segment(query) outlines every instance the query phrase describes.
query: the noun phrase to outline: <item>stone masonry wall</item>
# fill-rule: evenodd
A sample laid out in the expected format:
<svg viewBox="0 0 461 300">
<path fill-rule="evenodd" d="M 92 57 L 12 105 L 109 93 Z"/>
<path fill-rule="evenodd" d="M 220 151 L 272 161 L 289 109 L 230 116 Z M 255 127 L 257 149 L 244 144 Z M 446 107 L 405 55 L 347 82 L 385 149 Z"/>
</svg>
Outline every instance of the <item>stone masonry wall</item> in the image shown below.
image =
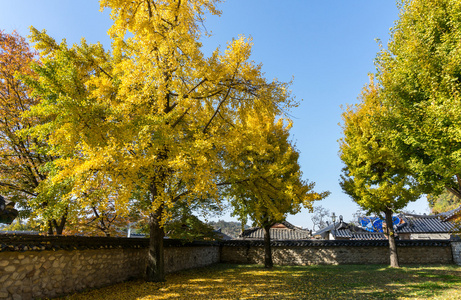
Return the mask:
<svg viewBox="0 0 461 300">
<path fill-rule="evenodd" d="M 461 265 L 461 241 L 451 242 L 453 256 L 453 260 L 457 265 Z"/>
<path fill-rule="evenodd" d="M 94 288 L 112 284 L 134 278 L 141 278 L 145 272 L 147 253 L 147 241 L 133 241 L 134 248 L 127 247 L 131 242 L 128 238 L 120 241 L 125 247 L 114 248 L 117 241 L 109 240 L 112 248 L 101 246 L 97 249 L 78 249 L 81 248 L 63 250 L 47 249 L 42 246 L 31 246 L 29 241 L 10 246 L 13 251 L 0 251 L 0 299 L 30 299 L 52 297 L 71 293 L 88 288 Z M 219 247 L 211 243 L 205 244 L 196 243 L 186 244 L 171 241 L 165 242 L 165 268 L 167 273 L 173 272 L 189 268 L 199 267 L 219 262 Z M 68 248 L 65 244 L 61 243 L 54 248 Z M 97 245 L 91 239 L 89 244 Z M 25 247 L 28 251 L 22 251 Z"/>
<path fill-rule="evenodd" d="M 272 248 L 272 252 L 274 264 L 283 265 L 344 264 L 389 264 L 389 251 L 387 243 L 364 243 L 364 245 L 359 245 L 352 243 L 329 241 L 316 244 L 314 243 L 298 243 L 298 246 L 287 243 L 275 243 Z M 428 243 L 420 245 L 408 243 L 398 248 L 399 261 L 403 264 L 453 264 L 452 249 L 448 241 L 443 245 L 432 245 Z M 264 264 L 264 249 L 262 245 L 257 243 L 230 243 L 227 245 L 223 245 L 221 249 L 221 262 L 252 264 Z"/>
<path fill-rule="evenodd" d="M 0 299 L 29 299 L 45 297 L 53 297 L 89 288 L 98 287 L 140 276 L 145 265 L 146 249 L 101 249 L 99 250 L 86 250 L 68 251 L 64 250 L 52 251 L 0 252 Z"/>
<path fill-rule="evenodd" d="M 186 269 L 201 267 L 209 265 L 220 262 L 220 255 L 218 246 L 207 246 L 203 246 L 189 247 L 169 247 L 165 248 L 165 268 L 167 273 L 175 272 Z"/>
<path fill-rule="evenodd" d="M 94 288 L 112 284 L 129 279 L 142 277 L 145 271 L 148 241 L 144 239 L 67 237 L 0 237 L 0 299 L 30 299 L 52 297 L 67 294 L 89 288 Z M 389 264 L 387 241 L 285 241 L 272 244 L 274 263 L 280 265 L 343 264 Z M 197 242 L 185 244 L 174 240 L 165 240 L 165 268 L 167 273 L 174 272 L 185 269 L 204 266 L 219 262 L 263 264 L 263 242 L 241 241 L 233 241 L 217 243 L 209 242 Z M 461 241 L 397 241 L 399 259 L 402 264 L 461 264 Z"/>
</svg>

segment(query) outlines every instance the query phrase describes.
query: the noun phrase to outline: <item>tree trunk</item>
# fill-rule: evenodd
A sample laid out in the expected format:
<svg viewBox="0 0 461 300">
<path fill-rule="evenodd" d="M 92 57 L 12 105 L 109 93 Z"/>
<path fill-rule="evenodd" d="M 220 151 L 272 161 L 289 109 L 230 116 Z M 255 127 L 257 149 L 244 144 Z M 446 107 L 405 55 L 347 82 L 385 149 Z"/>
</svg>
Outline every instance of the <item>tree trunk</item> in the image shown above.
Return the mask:
<svg viewBox="0 0 461 300">
<path fill-rule="evenodd" d="M 66 212 L 63 216 L 62 215 L 59 225 L 55 219 L 52 220 L 54 226 L 56 230 L 56 234 L 58 235 L 62 235 L 63 230 L 65 226 L 67 219 L 67 209 Z"/>
<path fill-rule="evenodd" d="M 148 255 L 146 275 L 146 281 L 153 282 L 161 282 L 165 281 L 164 256 L 164 249 L 163 245 L 164 233 L 164 229 L 160 222 L 162 217 L 163 209 L 163 204 L 157 210 L 149 215 L 149 219 L 150 235 Z"/>
<path fill-rule="evenodd" d="M 392 217 L 392 212 L 390 209 L 386 209 L 385 211 L 386 225 L 386 231 L 388 238 L 389 244 L 390 262 L 390 266 L 395 268 L 399 268 L 398 256 L 397 251 L 396 243 Z"/>
<path fill-rule="evenodd" d="M 264 228 L 264 241 L 265 257 L 264 261 L 265 265 L 265 268 L 272 268 L 273 266 L 272 254 L 271 250 L 271 246 L 270 229 L 271 225 L 265 225 Z"/>
<path fill-rule="evenodd" d="M 52 221 L 50 219 L 47 223 L 47 233 L 48 235 L 52 235 L 54 234 L 53 229 Z"/>
</svg>

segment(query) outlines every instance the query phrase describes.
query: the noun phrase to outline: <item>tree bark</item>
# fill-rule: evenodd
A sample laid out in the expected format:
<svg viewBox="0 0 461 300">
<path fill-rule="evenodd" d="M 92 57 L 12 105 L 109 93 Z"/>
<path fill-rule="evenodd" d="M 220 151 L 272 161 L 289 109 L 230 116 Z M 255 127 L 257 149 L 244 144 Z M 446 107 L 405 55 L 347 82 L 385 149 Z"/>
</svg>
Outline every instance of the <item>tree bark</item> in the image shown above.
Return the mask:
<svg viewBox="0 0 461 300">
<path fill-rule="evenodd" d="M 47 234 L 51 236 L 52 235 L 54 234 L 53 230 L 53 226 L 51 221 L 50 219 L 47 223 Z"/>
<path fill-rule="evenodd" d="M 270 224 L 264 226 L 264 240 L 265 258 L 264 257 L 265 268 L 271 269 L 273 266 L 272 254 L 271 250 L 271 246 L 270 229 L 272 225 Z"/>
<path fill-rule="evenodd" d="M 149 215 L 149 219 L 150 235 L 148 255 L 146 275 L 146 281 L 153 282 L 161 282 L 165 281 L 164 256 L 164 249 L 163 245 L 164 233 L 164 229 L 160 222 L 162 217 L 163 209 L 163 204 L 157 210 Z"/>
<path fill-rule="evenodd" d="M 63 216 L 62 215 L 59 225 L 55 219 L 52 220 L 54 226 L 56 230 L 56 234 L 58 235 L 62 235 L 63 230 L 65 226 L 67 219 L 67 209 L 66 212 Z"/>
<path fill-rule="evenodd" d="M 395 268 L 399 268 L 399 265 L 398 256 L 395 238 L 395 234 L 393 224 L 392 216 L 392 212 L 390 209 L 386 209 L 385 211 L 386 225 L 386 232 L 388 237 L 389 245 L 390 262 L 390 266 Z"/>
</svg>

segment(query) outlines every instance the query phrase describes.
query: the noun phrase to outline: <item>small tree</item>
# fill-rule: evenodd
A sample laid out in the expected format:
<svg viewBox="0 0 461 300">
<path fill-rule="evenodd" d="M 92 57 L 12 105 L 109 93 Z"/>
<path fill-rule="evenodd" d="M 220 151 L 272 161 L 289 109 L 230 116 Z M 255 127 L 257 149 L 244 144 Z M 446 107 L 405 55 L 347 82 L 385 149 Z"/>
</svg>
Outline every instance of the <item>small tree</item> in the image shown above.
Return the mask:
<svg viewBox="0 0 461 300">
<path fill-rule="evenodd" d="M 285 220 L 287 214 L 297 214 L 302 207 L 312 210 L 312 202 L 326 197 L 329 193 L 317 193 L 313 191 L 314 184 L 303 180 L 298 161 L 299 154 L 288 141 L 290 124 L 285 127 L 282 119 L 275 122 L 273 118 L 268 117 L 262 122 L 257 122 L 249 115 L 246 126 L 257 127 L 249 131 L 252 136 L 242 136 L 242 146 L 240 151 L 234 153 L 235 157 L 231 157 L 227 169 L 233 171 L 229 179 L 233 183 L 228 190 L 234 210 L 233 214 L 238 217 L 244 224 L 249 217 L 257 226 L 264 228 L 265 262 L 265 268 L 272 268 L 273 264 L 270 242 L 270 229 L 273 224 Z M 253 141 L 250 143 L 243 143 L 249 140 Z"/>
<path fill-rule="evenodd" d="M 322 229 L 323 228 L 327 226 L 326 220 L 325 220 L 330 214 L 330 210 L 325 208 L 321 206 L 316 206 L 314 207 L 313 208 L 313 214 L 311 218 L 313 225 L 313 231 Z"/>
</svg>

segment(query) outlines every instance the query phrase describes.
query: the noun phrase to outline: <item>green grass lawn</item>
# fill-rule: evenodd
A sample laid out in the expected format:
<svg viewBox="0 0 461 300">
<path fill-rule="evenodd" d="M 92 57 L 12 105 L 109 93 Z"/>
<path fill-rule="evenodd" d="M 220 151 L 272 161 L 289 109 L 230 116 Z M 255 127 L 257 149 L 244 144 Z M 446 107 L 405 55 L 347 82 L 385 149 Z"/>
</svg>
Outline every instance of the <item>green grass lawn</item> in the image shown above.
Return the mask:
<svg viewBox="0 0 461 300">
<path fill-rule="evenodd" d="M 141 281 L 131 281 L 66 297 L 65 299 L 198 299 L 461 299 L 461 266 L 406 266 L 399 269 L 393 269 L 386 266 L 378 265 L 304 266 L 278 266 L 271 270 L 265 270 L 262 266 L 218 264 L 210 267 L 184 271 L 168 275 L 166 283 L 148 283 Z"/>
</svg>

